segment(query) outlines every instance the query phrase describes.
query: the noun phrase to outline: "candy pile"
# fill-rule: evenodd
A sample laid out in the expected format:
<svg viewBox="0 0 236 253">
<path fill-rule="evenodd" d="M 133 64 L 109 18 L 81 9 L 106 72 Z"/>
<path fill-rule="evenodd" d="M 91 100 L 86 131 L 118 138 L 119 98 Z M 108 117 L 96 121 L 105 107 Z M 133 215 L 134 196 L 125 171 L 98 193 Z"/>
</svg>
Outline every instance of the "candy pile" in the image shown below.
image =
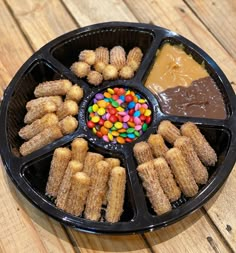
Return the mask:
<svg viewBox="0 0 236 253">
<path fill-rule="evenodd" d="M 116 88 L 109 88 L 103 93 L 97 93 L 93 100 L 93 104 L 90 105 L 88 109 L 89 116 L 89 120 L 87 121 L 87 125 L 99 138 L 103 138 L 104 142 L 109 142 L 123 144 L 131 142 L 143 134 L 147 129 L 152 119 L 151 116 L 152 112 L 149 107 L 146 99 L 142 98 L 140 94 L 134 92 L 128 89 L 115 87 Z"/>
</svg>

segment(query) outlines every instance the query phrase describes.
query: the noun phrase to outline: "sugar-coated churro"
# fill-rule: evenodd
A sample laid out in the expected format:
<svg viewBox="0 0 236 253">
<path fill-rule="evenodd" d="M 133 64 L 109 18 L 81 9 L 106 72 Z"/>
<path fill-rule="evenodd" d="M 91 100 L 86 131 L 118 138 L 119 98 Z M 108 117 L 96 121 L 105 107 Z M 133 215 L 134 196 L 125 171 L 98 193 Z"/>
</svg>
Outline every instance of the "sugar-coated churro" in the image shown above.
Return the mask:
<svg viewBox="0 0 236 253">
<path fill-rule="evenodd" d="M 157 158 L 160 157 L 164 157 L 167 151 L 169 150 L 164 141 L 163 137 L 159 134 L 151 134 L 148 139 L 148 141 L 147 141 L 150 146 L 152 150 L 153 155 Z"/>
<path fill-rule="evenodd" d="M 104 159 L 104 158 L 101 154 L 93 152 L 87 152 L 84 162 L 84 167 L 83 172 L 84 172 L 89 176 L 91 176 L 92 172 L 93 169 L 96 163 Z"/>
<path fill-rule="evenodd" d="M 64 99 L 68 100 L 72 100 L 78 103 L 82 99 L 83 95 L 83 90 L 80 86 L 76 85 L 73 85 L 68 91 L 66 95 L 66 98 Z"/>
<path fill-rule="evenodd" d="M 169 121 L 167 120 L 163 120 L 160 124 L 157 131 L 166 141 L 172 144 L 174 144 L 175 140 L 180 136 L 180 130 L 173 124 Z"/>
<path fill-rule="evenodd" d="M 68 116 L 64 118 L 59 122 L 59 126 L 61 130 L 63 135 L 69 134 L 75 131 L 78 126 L 78 122 L 75 117 L 71 116 Z"/>
<path fill-rule="evenodd" d="M 141 141 L 143 142 L 136 143 L 133 148 L 134 155 L 139 165 L 143 163 L 154 159 L 152 153 L 152 151 L 150 146 L 147 142 Z"/>
<path fill-rule="evenodd" d="M 52 102 L 56 104 L 57 108 L 63 103 L 62 97 L 60 96 L 48 96 L 46 97 L 41 97 L 34 99 L 31 100 L 27 102 L 26 107 L 27 110 L 29 110 L 33 107 L 37 107 L 44 103 L 50 101 L 48 102 Z"/>
<path fill-rule="evenodd" d="M 77 138 L 73 140 L 71 144 L 72 152 L 72 158 L 73 160 L 77 160 L 81 162 L 83 165 L 88 149 L 88 143 L 85 139 L 81 138 Z"/>
<path fill-rule="evenodd" d="M 71 100 L 65 100 L 65 102 L 58 108 L 57 113 L 58 119 L 61 120 L 67 116 L 73 116 L 77 114 L 79 109 L 78 105 L 75 101 Z"/>
</svg>

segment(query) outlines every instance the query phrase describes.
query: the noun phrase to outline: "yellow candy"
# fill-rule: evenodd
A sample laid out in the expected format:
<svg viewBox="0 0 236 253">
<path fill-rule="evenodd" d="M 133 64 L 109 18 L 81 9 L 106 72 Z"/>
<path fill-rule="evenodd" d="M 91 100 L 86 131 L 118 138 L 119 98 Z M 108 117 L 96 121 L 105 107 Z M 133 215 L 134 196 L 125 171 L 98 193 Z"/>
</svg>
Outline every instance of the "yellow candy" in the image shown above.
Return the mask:
<svg viewBox="0 0 236 253">
<path fill-rule="evenodd" d="M 146 109 L 144 113 L 144 116 L 150 116 L 151 114 L 151 110 L 150 109 Z"/>
<path fill-rule="evenodd" d="M 116 122 L 114 125 L 116 129 L 121 129 L 123 126 L 124 125 L 120 122 Z"/>
<path fill-rule="evenodd" d="M 101 116 L 105 114 L 106 112 L 104 108 L 100 108 L 97 110 L 97 114 Z"/>
<path fill-rule="evenodd" d="M 99 100 L 98 102 L 97 100 L 97 105 L 101 108 L 106 108 L 107 104 L 108 103 L 104 100 Z"/>
<path fill-rule="evenodd" d="M 92 122 L 95 123 L 99 122 L 100 118 L 99 116 L 93 116 L 91 119 Z"/>
<path fill-rule="evenodd" d="M 123 108 L 119 106 L 118 108 L 117 106 L 116 110 L 119 112 L 123 112 L 124 110 L 124 108 Z"/>
<path fill-rule="evenodd" d="M 99 108 L 97 104 L 95 104 L 92 106 L 93 112 L 97 112 L 97 111 Z"/>
<path fill-rule="evenodd" d="M 114 94 L 114 90 L 110 88 L 107 89 L 108 93 L 109 93 L 113 95 Z"/>
<path fill-rule="evenodd" d="M 139 99 L 138 102 L 142 104 L 146 102 L 145 99 Z"/>
<path fill-rule="evenodd" d="M 97 131 L 95 127 L 94 126 L 92 130 L 95 135 Z"/>
<path fill-rule="evenodd" d="M 104 124 L 105 127 L 109 129 L 113 126 L 113 123 L 109 121 L 105 121 Z"/>
<path fill-rule="evenodd" d="M 119 132 L 115 131 L 112 131 L 111 134 L 116 137 L 119 136 Z"/>
<path fill-rule="evenodd" d="M 108 133 L 108 137 L 111 142 L 113 139 L 113 135 L 110 133 Z"/>
</svg>

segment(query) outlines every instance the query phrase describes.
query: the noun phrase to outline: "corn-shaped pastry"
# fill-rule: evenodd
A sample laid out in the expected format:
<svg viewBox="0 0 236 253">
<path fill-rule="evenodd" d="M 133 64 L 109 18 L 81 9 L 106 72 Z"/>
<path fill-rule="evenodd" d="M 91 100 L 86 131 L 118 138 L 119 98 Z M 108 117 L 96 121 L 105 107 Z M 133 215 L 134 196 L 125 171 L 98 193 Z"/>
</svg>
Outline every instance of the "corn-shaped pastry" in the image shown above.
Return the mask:
<svg viewBox="0 0 236 253">
<path fill-rule="evenodd" d="M 103 70 L 103 72 L 102 72 L 104 80 L 113 80 L 118 78 L 118 71 L 116 67 L 110 64 L 108 64 Z"/>
<path fill-rule="evenodd" d="M 29 154 L 39 149 L 56 140 L 62 137 L 63 136 L 60 129 L 56 124 L 45 129 L 44 130 L 33 137 L 28 141 L 22 144 L 19 150 L 21 154 L 22 155 L 24 156 Z"/>
<path fill-rule="evenodd" d="M 166 154 L 166 159 L 169 164 L 177 182 L 181 190 L 186 197 L 191 197 L 195 196 L 198 192 L 198 187 L 195 181 L 190 168 L 183 155 L 179 149 L 177 148 L 171 148 Z"/>
<path fill-rule="evenodd" d="M 69 191 L 65 207 L 65 211 L 74 215 L 79 216 L 83 212 L 86 201 L 90 187 L 91 180 L 90 179 L 86 174 L 82 172 L 78 172 L 72 176 L 71 181 L 70 191 Z"/>
<path fill-rule="evenodd" d="M 170 202 L 171 202 L 175 201 L 179 199 L 181 195 L 181 192 L 175 181 L 172 173 L 171 170 L 166 161 L 163 157 L 159 157 L 159 158 L 153 160 L 154 165 L 155 169 L 157 172 L 160 184 L 164 192 L 168 198 Z"/>
<path fill-rule="evenodd" d="M 85 210 L 84 214 L 86 219 L 97 221 L 100 219 L 101 213 L 102 202 L 105 194 L 106 186 L 108 179 L 110 168 L 109 164 L 107 162 L 103 161 L 98 161 L 93 168 L 91 175 L 91 187 L 87 198 Z"/>
<path fill-rule="evenodd" d="M 49 175 L 46 187 L 46 192 L 49 196 L 56 197 L 57 197 L 58 191 L 61 183 L 63 179 L 64 174 L 67 167 L 71 158 L 71 152 L 69 148 L 56 148 L 54 152 L 50 167 Z"/>
<path fill-rule="evenodd" d="M 66 95 L 66 98 L 64 99 L 68 100 L 72 100 L 78 103 L 82 99 L 83 95 L 83 90 L 80 86 L 76 85 L 73 85 L 69 90 Z"/>
<path fill-rule="evenodd" d="M 40 105 L 45 103 L 46 102 L 52 102 L 56 104 L 57 108 L 63 103 L 62 97 L 60 96 L 50 96 L 46 97 L 41 97 L 34 99 L 33 99 L 28 102 L 27 101 L 26 108 L 28 110 L 32 109 L 31 108 L 40 106 Z"/>
<path fill-rule="evenodd" d="M 124 66 L 120 69 L 119 74 L 120 78 L 125 79 L 130 79 L 134 76 L 134 72 L 132 68 L 130 66 L 126 65 Z"/>
<path fill-rule="evenodd" d="M 41 118 L 36 120 L 32 123 L 29 125 L 27 125 L 20 129 L 19 134 L 20 137 L 25 140 L 29 140 L 30 139 L 48 127 L 49 127 L 58 123 L 58 117 L 53 113 L 48 113 Z"/>
<path fill-rule="evenodd" d="M 90 65 L 93 65 L 95 63 L 96 59 L 96 55 L 94 51 L 92 50 L 84 50 L 80 52 L 79 56 L 79 60 L 83 62 L 85 62 Z"/>
<path fill-rule="evenodd" d="M 93 85 L 96 86 L 100 84 L 101 84 L 102 80 L 103 82 L 103 78 L 102 74 L 96 71 L 90 71 L 87 77 L 88 82 Z"/>
<path fill-rule="evenodd" d="M 167 120 L 163 120 L 160 124 L 157 131 L 166 141 L 172 144 L 174 144 L 175 140 L 181 135 L 180 132 L 180 130 L 173 124 L 169 121 Z"/>
<path fill-rule="evenodd" d="M 71 160 L 68 164 L 61 183 L 59 187 L 56 202 L 56 206 L 61 209 L 64 210 L 66 205 L 66 202 L 71 185 L 71 179 L 74 174 L 83 170 L 83 164 L 78 161 L 74 160 Z"/>
<path fill-rule="evenodd" d="M 59 122 L 59 126 L 61 130 L 63 135 L 69 134 L 75 131 L 78 126 L 78 122 L 75 118 L 71 116 L 68 116 L 64 118 Z"/>
<path fill-rule="evenodd" d="M 96 163 L 103 160 L 104 158 L 101 154 L 92 152 L 87 152 L 84 162 L 84 168 L 83 172 L 84 172 L 89 176 L 91 176 L 92 172 L 93 169 Z"/>
<path fill-rule="evenodd" d="M 169 150 L 164 141 L 163 137 L 159 134 L 151 134 L 148 139 L 148 141 L 147 141 L 150 146 L 152 150 L 153 155 L 157 158 L 160 157 L 164 157 L 167 151 Z"/>
<path fill-rule="evenodd" d="M 129 51 L 129 52 L 127 56 L 127 65 L 128 65 L 135 71 L 139 68 L 143 55 L 143 54 L 140 48 L 136 47 Z"/>
<path fill-rule="evenodd" d="M 110 51 L 110 64 L 111 64 L 117 68 L 117 70 L 120 70 L 124 65 L 125 67 L 126 61 L 126 53 L 123 47 L 119 46 L 117 46 L 113 47 Z"/>
<path fill-rule="evenodd" d="M 95 51 L 96 59 L 96 63 L 99 62 L 103 62 L 106 66 L 109 62 L 109 52 L 108 48 L 102 47 L 98 47 L 98 49 L 97 47 Z"/>
<path fill-rule="evenodd" d="M 56 107 L 55 103 L 48 101 L 49 102 L 45 102 L 36 107 L 32 107 L 26 114 L 24 118 L 24 122 L 25 124 L 29 124 L 38 119 L 42 118 L 45 114 L 49 113 L 56 112 L 57 108 L 57 105 Z"/>
<path fill-rule="evenodd" d="M 197 184 L 206 184 L 206 183 L 208 179 L 208 172 L 206 168 L 201 162 L 196 153 L 192 144 L 192 143 L 191 139 L 185 136 L 178 137 L 174 144 L 175 147 L 179 148 L 184 156 L 190 167 L 195 180 Z"/>
<path fill-rule="evenodd" d="M 140 164 L 141 164 L 154 159 L 152 153 L 152 151 L 150 146 L 147 142 L 141 141 L 143 142 L 136 143 L 133 148 L 134 155 L 139 165 Z"/>
<path fill-rule="evenodd" d="M 35 88 L 34 93 L 35 97 L 53 96 L 62 95 L 66 95 L 66 94 L 70 88 L 71 88 L 72 84 L 69 80 L 63 79 L 59 79 L 61 80 L 48 81 L 41 83 Z"/>
<path fill-rule="evenodd" d="M 139 175 L 142 180 L 143 184 L 144 189 L 145 188 L 147 196 L 149 199 L 155 212 L 159 215 L 163 214 L 171 210 L 172 208 L 170 203 L 161 186 L 159 181 L 157 172 L 154 166 L 154 165 L 153 161 L 149 161 L 147 162 L 142 164 L 137 167 L 137 170 Z"/>
<path fill-rule="evenodd" d="M 61 120 L 67 116 L 69 116 L 69 115 L 73 116 L 77 114 L 78 114 L 79 109 L 78 105 L 75 101 L 71 100 L 67 100 L 58 108 L 57 113 L 58 119 Z"/>
<path fill-rule="evenodd" d="M 202 162 L 204 164 L 207 166 L 214 166 L 217 161 L 217 156 L 215 152 L 211 146 L 209 144 L 196 125 L 190 122 L 187 122 L 181 126 L 181 131 L 182 135 L 189 137 L 192 141 L 194 148 L 198 156 Z"/>
<path fill-rule="evenodd" d="M 84 164 L 84 162 L 88 149 L 88 143 L 85 139 L 81 138 L 75 138 L 71 144 L 72 154 L 72 158 L 73 160 L 77 160 Z"/>
<path fill-rule="evenodd" d="M 80 78 L 86 77 L 90 71 L 90 67 L 91 69 L 90 65 L 85 62 L 74 62 L 70 68 L 73 73 Z"/>
<path fill-rule="evenodd" d="M 124 167 L 115 166 L 111 171 L 109 180 L 108 185 L 109 183 L 109 188 L 107 196 L 107 200 L 108 202 L 106 212 L 106 220 L 111 223 L 118 222 L 123 211 L 123 207 L 125 194 L 126 174 L 126 171 Z"/>
</svg>

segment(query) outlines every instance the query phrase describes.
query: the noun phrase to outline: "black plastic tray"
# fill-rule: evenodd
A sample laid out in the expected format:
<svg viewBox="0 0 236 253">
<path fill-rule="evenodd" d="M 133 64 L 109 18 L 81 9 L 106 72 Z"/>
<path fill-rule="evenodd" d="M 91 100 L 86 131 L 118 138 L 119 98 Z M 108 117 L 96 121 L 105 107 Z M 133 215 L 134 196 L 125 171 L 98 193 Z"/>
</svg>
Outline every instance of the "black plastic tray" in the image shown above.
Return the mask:
<svg viewBox="0 0 236 253">
<path fill-rule="evenodd" d="M 233 167 L 235 162 L 236 140 L 236 102 L 235 95 L 228 80 L 214 61 L 201 49 L 185 38 L 171 31 L 156 26 L 138 23 L 111 22 L 90 26 L 70 32 L 54 40 L 43 47 L 29 58 L 15 76 L 6 90 L 1 106 L 0 117 L 0 136 L 1 144 L 0 149 L 5 168 L 16 187 L 26 196 L 28 200 L 41 210 L 62 223 L 79 230 L 94 233 L 124 234 L 133 233 L 138 233 L 164 227 L 177 221 L 199 208 L 222 186 Z M 199 193 L 194 198 L 188 199 L 182 196 L 177 202 L 173 203 L 173 211 L 157 217 L 152 209 L 143 189 L 142 184 L 136 172 L 137 165 L 132 152 L 133 145 L 137 142 L 147 139 L 150 134 L 155 132 L 160 121 L 168 119 L 178 126 L 189 120 L 197 124 L 218 155 L 218 161 L 215 167 L 209 170 L 210 177 L 208 183 L 200 189 Z M 54 149 L 61 146 L 69 146 L 74 137 L 83 137 L 88 140 L 91 149 L 106 156 L 120 157 L 123 166 L 127 168 L 127 184 L 125 198 L 124 211 L 119 222 L 113 224 L 106 222 L 95 222 L 71 215 L 56 208 L 52 201 L 45 194 L 45 188 Z M 163 114 L 155 97 L 143 84 L 155 58 L 155 53 L 164 41 L 169 41 L 174 44 L 183 44 L 186 51 L 192 54 L 193 58 L 200 63 L 204 60 L 206 64 L 206 69 L 217 84 L 222 93 L 226 106 L 227 118 L 222 120 L 188 117 L 180 117 Z M 78 116 L 79 122 L 79 127 L 74 133 L 66 136 L 25 157 L 21 157 L 18 150 L 22 142 L 18 134 L 19 129 L 23 126 L 23 119 L 26 112 L 25 107 L 26 102 L 33 98 L 33 90 L 38 83 L 48 80 L 54 80 L 61 78 L 66 78 L 80 85 L 84 90 L 84 97 L 81 103 Z M 122 86 L 137 90 L 147 98 L 151 105 L 153 112 L 153 120 L 147 131 L 135 141 L 124 145 L 107 143 L 93 135 L 86 125 L 87 107 L 96 93 L 111 86 Z M 77 60 L 79 52 L 84 49 L 94 49 L 99 46 L 104 46 L 110 49 L 117 44 L 124 47 L 126 52 L 135 46 L 140 47 L 144 53 L 143 62 L 132 80 L 105 81 L 100 87 L 92 87 L 84 80 L 78 79 L 69 69 L 72 63 Z"/>
</svg>

